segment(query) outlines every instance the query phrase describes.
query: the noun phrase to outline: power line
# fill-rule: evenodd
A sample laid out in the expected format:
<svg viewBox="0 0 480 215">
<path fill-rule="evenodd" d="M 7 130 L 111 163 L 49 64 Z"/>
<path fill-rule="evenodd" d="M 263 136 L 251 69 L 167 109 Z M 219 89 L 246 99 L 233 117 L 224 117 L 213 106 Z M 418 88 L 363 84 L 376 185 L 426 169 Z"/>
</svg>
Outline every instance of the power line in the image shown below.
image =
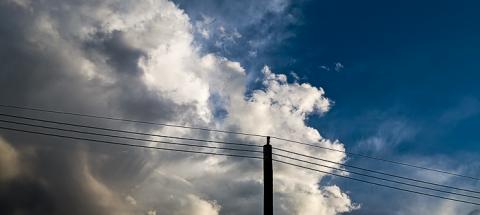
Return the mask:
<svg viewBox="0 0 480 215">
<path fill-rule="evenodd" d="M 254 134 L 252 133 L 238 132 L 207 128 L 188 126 L 179 125 L 163 123 L 153 122 L 142 121 L 138 120 L 110 117 L 96 115 L 75 113 L 63 111 L 50 110 L 38 108 L 26 107 L 11 105 L 0 104 L 0 107 L 9 108 L 28 110 L 42 112 L 52 113 L 66 115 L 78 116 L 91 118 L 104 119 L 116 121 L 130 122 L 144 124 L 163 126 L 170 127 L 184 128 L 196 130 L 200 130 L 214 132 L 233 134 L 240 135 L 250 136 L 263 137 L 267 137 L 267 135 Z"/>
<path fill-rule="evenodd" d="M 71 132 L 83 134 L 93 135 L 100 136 L 118 138 L 131 140 L 158 143 L 173 145 L 178 145 L 195 147 L 202 148 L 217 149 L 234 151 L 251 152 L 258 153 L 262 153 L 262 151 L 256 150 L 241 149 L 224 147 L 210 146 L 204 146 L 192 144 L 180 143 L 164 141 L 153 140 L 138 138 L 129 137 L 114 135 L 97 133 L 93 132 L 82 131 L 69 129 L 58 128 L 49 126 L 38 125 L 19 122 L 17 122 L 5 120 L 0 119 L 0 122 L 4 122 L 9 123 L 22 125 L 40 128 L 52 129 L 55 130 Z"/>
<path fill-rule="evenodd" d="M 379 174 L 403 179 L 431 185 L 452 189 L 474 193 L 479 193 L 480 195 L 480 191 L 478 191 L 462 188 L 455 187 L 436 183 L 426 181 L 407 177 L 402 176 L 384 172 L 365 168 L 360 167 L 351 165 L 344 164 L 339 162 L 335 162 L 330 160 L 324 159 L 319 158 L 299 153 L 279 148 L 273 148 L 276 150 L 301 156 L 321 161 L 339 165 L 342 166 L 350 168 L 357 169 L 365 171 Z M 281 154 L 272 153 L 275 155 L 279 155 Z"/>
<path fill-rule="evenodd" d="M 62 138 L 96 142 L 113 145 L 117 145 L 133 147 L 152 149 L 161 150 L 191 153 L 222 156 L 237 157 L 255 159 L 264 159 L 261 157 L 251 156 L 220 153 L 208 152 L 203 152 L 190 150 L 176 149 L 151 146 L 140 145 L 101 140 L 86 138 L 54 134 L 34 131 L 30 131 L 21 129 L 9 128 L 0 126 L 0 129 L 40 135 L 57 137 Z M 364 180 L 341 175 L 307 167 L 283 161 L 275 159 L 273 159 L 274 161 L 285 164 L 323 173 L 336 176 L 371 184 L 375 185 L 403 191 L 408 192 L 449 200 L 454 201 L 466 203 L 476 205 L 480 205 L 479 203 L 456 199 L 430 194 L 420 192 L 401 188 Z"/>
<path fill-rule="evenodd" d="M 62 111 L 50 110 L 39 108 L 28 107 L 12 105 L 0 104 L 0 107 L 15 109 L 29 110 L 32 111 L 42 112 L 59 114 L 85 117 L 118 121 L 129 122 L 144 124 L 172 127 L 182 128 L 207 131 L 248 136 L 262 137 L 266 137 L 269 135 L 265 135 L 250 133 L 229 131 L 225 130 L 214 129 L 198 127 L 177 125 L 171 124 L 144 121 L 111 117 L 100 116 L 98 115 L 84 114 Z M 273 136 L 270 137 L 273 139 L 290 142 L 317 148 L 344 153 L 350 155 L 368 159 L 376 160 L 384 162 L 403 166 L 425 170 L 440 173 L 476 180 L 480 180 L 480 178 L 459 174 L 437 169 L 396 161 L 383 158 L 366 155 L 358 153 L 349 152 L 344 150 L 340 150 L 332 148 L 306 143 L 299 141 L 284 138 Z"/>
<path fill-rule="evenodd" d="M 442 170 L 425 167 L 411 164 L 403 162 L 395 161 L 382 158 L 356 153 L 349 152 L 344 150 L 340 150 L 327 147 L 320 146 L 318 145 L 310 144 L 298 141 L 281 138 L 273 136 L 270 138 L 274 139 L 290 142 L 308 146 L 333 151 L 344 153 L 346 154 L 364 158 L 376 160 L 389 163 L 405 166 L 424 170 L 436 172 L 455 176 L 467 178 L 475 180 L 480 180 L 480 178 L 465 175 L 449 172 Z"/>
<path fill-rule="evenodd" d="M 423 189 L 428 190 L 445 193 L 460 196 L 478 199 L 480 199 L 480 197 L 464 194 L 448 191 L 417 185 L 404 182 L 375 176 L 370 175 L 357 172 L 350 171 L 338 168 L 320 164 L 295 158 L 287 156 L 277 154 L 273 154 L 279 157 L 285 158 L 310 164 L 327 168 L 335 170 L 353 174 L 357 175 L 376 179 L 388 182 L 390 182 L 407 186 Z"/>
<path fill-rule="evenodd" d="M 110 141 L 93 139 L 87 138 L 77 137 L 47 133 L 35 131 L 30 131 L 21 129 L 2 127 L 0 125 L 0 129 L 1 129 L 20 132 L 41 135 L 46 136 L 50 136 L 68 139 L 82 140 L 85 141 L 96 142 L 113 145 L 117 145 L 133 147 L 152 149 L 159 150 L 171 151 L 180 152 L 200 154 L 213 155 L 233 157 L 237 157 L 255 159 L 264 159 L 261 157 L 245 155 L 227 154 L 223 153 L 205 152 L 189 150 L 179 149 L 168 148 L 152 146 L 139 145 L 126 143 L 122 143 Z"/>
<path fill-rule="evenodd" d="M 42 128 L 51 129 L 70 132 L 93 135 L 110 137 L 127 139 L 134 140 L 151 142 L 169 144 L 188 146 L 199 147 L 198 145 L 168 142 L 164 141 L 157 141 L 146 139 L 134 138 L 122 136 L 114 135 L 102 134 L 98 133 L 81 131 L 47 126 L 31 124 L 19 122 L 4 120 L 0 119 L 0 122 L 3 122 L 17 124 Z M 480 192 L 476 191 L 449 186 L 438 184 L 420 180 L 405 177 L 382 172 L 359 167 L 344 164 L 314 157 L 278 148 L 274 148 L 277 150 L 310 158 L 322 161 L 336 164 L 347 167 L 363 170 L 376 173 L 409 180 L 427 184 L 465 191 L 477 193 L 480 193 Z M 242 151 L 260 153 L 262 151 L 247 150 L 230 148 L 222 147 L 200 146 L 200 147 L 209 148 L 229 150 L 236 151 Z M 78 124 L 64 123 L 55 121 L 43 120 L 38 120 L 38 121 L 58 123 L 59 124 L 65 124 L 75 126 Z M 100 127 L 82 126 L 83 127 L 108 130 L 113 130 L 117 132 L 124 132 L 121 130 L 109 129 L 105 129 Z M 24 119 L 31 119 L 36 120 L 38 119 L 23 117 L 17 117 Z M 274 153 L 274 155 L 282 156 L 284 155 Z M 130 133 L 138 134 L 137 132 L 125 132 Z M 139 133 L 143 135 L 149 135 L 144 133 Z M 205 140 L 196 139 L 194 140 L 201 141 Z M 0 114 L 1 116 L 6 114 Z M 286 158 L 294 159 L 290 157 Z M 11 114 L 7 116 L 12 116 Z M 327 165 L 323 167 L 328 167 Z M 164 137 L 163 135 L 160 136 Z"/>
<path fill-rule="evenodd" d="M 335 176 L 357 181 L 365 183 L 383 187 L 389 188 L 406 192 L 413 193 L 426 196 L 438 198 L 452 201 L 465 203 L 480 206 L 480 203 L 457 199 L 441 196 L 438 195 L 425 193 L 413 190 L 392 186 L 360 179 L 342 175 L 333 173 L 329 173 L 329 172 L 316 169 L 284 161 L 275 159 L 273 159 L 273 161 L 292 166 L 322 173 Z"/>
<path fill-rule="evenodd" d="M 107 131 L 111 131 L 115 132 L 132 134 L 148 136 L 152 136 L 166 138 L 185 140 L 205 142 L 216 143 L 236 145 L 247 146 L 262 147 L 262 146 L 254 144 L 249 144 L 234 142 L 221 141 L 213 140 L 208 140 L 192 138 L 173 136 L 148 133 L 130 131 L 117 129 L 106 128 L 81 124 L 69 123 L 50 120 L 22 116 L 7 114 L 0 113 L 0 116 L 4 116 L 13 118 L 24 119 L 34 121 L 44 122 L 62 125 L 66 125 L 70 126 L 86 128 Z"/>
</svg>

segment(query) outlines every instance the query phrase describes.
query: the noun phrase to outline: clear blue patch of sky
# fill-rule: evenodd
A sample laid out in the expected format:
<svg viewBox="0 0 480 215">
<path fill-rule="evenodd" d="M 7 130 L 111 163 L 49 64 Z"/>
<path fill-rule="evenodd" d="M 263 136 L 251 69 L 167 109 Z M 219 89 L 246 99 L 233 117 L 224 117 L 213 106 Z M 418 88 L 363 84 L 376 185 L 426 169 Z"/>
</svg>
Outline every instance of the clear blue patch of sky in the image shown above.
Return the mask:
<svg viewBox="0 0 480 215">
<path fill-rule="evenodd" d="M 418 155 L 425 157 L 433 156 L 448 157 L 453 168 L 466 163 L 464 153 L 479 155 L 480 149 L 480 137 L 477 132 L 480 127 L 480 34 L 480 1 L 359 1 L 332 0 L 328 1 L 309 1 L 303 8 L 304 23 L 289 29 L 296 35 L 271 52 L 271 63 L 273 71 L 293 71 L 301 77 L 307 77 L 305 81 L 324 88 L 328 97 L 335 101 L 334 108 L 323 117 L 310 117 L 310 124 L 318 128 L 324 136 L 342 141 L 348 149 L 394 159 Z M 389 214 L 403 210 L 405 204 L 413 203 L 416 199 L 407 194 L 337 179 L 336 183 L 350 192 L 354 201 L 362 203 L 362 209 L 350 214 Z M 407 173 L 405 169 L 393 168 L 373 162 L 353 158 L 349 164 L 392 172 Z M 371 137 L 385 138 L 384 148 L 375 152 L 361 145 Z M 333 67 L 335 62 L 341 62 L 345 68 L 339 72 L 324 70 L 321 66 Z M 409 127 L 412 132 L 405 138 L 392 136 L 401 134 Z M 398 124 L 407 128 L 391 126 Z M 478 175 L 477 171 L 468 174 Z"/>
<path fill-rule="evenodd" d="M 312 1 L 303 6 L 303 25 L 294 26 L 289 29 L 295 33 L 295 37 L 288 40 L 271 52 L 270 63 L 275 71 L 293 71 L 303 77 L 307 77 L 306 81 L 324 88 L 329 98 L 335 101 L 335 105 L 331 112 L 321 118 L 312 117 L 310 121 L 327 137 L 341 140 L 348 146 L 372 135 L 378 130 L 379 125 L 387 121 L 401 118 L 420 131 L 416 134 L 415 138 L 406 141 L 398 147 L 399 152 L 412 153 L 450 153 L 457 151 L 480 150 L 480 139 L 476 131 L 480 123 L 477 112 L 458 120 L 441 120 L 442 116 L 455 109 L 466 99 L 480 100 L 480 14 L 480 1 L 353 1 L 337 0 L 335 1 Z M 339 72 L 333 70 L 335 62 L 340 62 L 346 67 Z M 321 68 L 321 66 L 331 67 L 330 71 Z"/>
</svg>

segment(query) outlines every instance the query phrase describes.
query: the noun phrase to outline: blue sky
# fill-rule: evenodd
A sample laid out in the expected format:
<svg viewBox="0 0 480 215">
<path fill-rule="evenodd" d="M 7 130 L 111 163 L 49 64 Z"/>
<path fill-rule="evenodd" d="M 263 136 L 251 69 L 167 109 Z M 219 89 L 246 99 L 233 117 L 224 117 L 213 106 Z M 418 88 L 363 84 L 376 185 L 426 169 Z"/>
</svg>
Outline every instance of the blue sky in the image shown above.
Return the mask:
<svg viewBox="0 0 480 215">
<path fill-rule="evenodd" d="M 295 38 L 285 42 L 285 47 L 278 48 L 280 53 L 296 62 L 291 65 L 281 66 L 282 70 L 292 70 L 324 88 L 329 96 L 336 102 L 335 108 L 318 122 L 325 135 L 342 139 L 347 145 L 364 136 L 369 136 L 386 120 L 400 120 L 416 129 L 420 129 L 415 138 L 404 143 L 403 151 L 417 153 L 449 153 L 479 149 L 475 131 L 479 124 L 478 116 L 479 102 L 478 72 L 479 66 L 477 59 L 480 55 L 479 42 L 480 29 L 477 23 L 479 18 L 477 12 L 478 4 L 429 2 L 424 1 L 420 3 L 407 1 L 397 4 L 377 2 L 362 2 L 338 1 L 326 3 L 318 1 L 308 3 L 304 10 L 305 24 L 294 29 L 297 33 Z M 335 62 L 340 62 L 346 67 L 340 72 L 319 69 L 323 64 L 331 68 Z"/>
<path fill-rule="evenodd" d="M 327 138 L 340 140 L 351 151 L 410 162 L 419 162 L 454 171 L 465 166 L 465 161 L 473 161 L 480 151 L 480 139 L 477 134 L 480 126 L 480 63 L 480 25 L 479 2 L 473 1 L 340 1 L 301 1 L 290 3 L 283 13 L 272 13 L 263 20 L 251 23 L 239 30 L 243 37 L 227 48 L 229 52 L 212 46 L 208 48 L 242 63 L 251 74 L 258 74 L 260 67 L 266 64 L 274 70 L 289 74 L 290 81 L 299 78 L 298 82 L 308 82 L 324 88 L 328 97 L 336 103 L 331 111 L 321 117 L 313 116 L 309 118 L 310 125 L 314 126 Z M 405 202 L 415 201 L 416 197 L 380 190 L 377 196 L 368 195 L 375 188 L 351 183 L 340 180 L 341 184 L 349 190 L 354 200 L 362 203 L 362 209 L 351 214 L 391 214 L 392 208 L 402 208 Z M 271 40 L 253 57 L 248 57 L 248 41 L 266 37 L 264 31 L 277 40 Z M 408 175 L 416 175 L 409 170 L 351 158 L 350 163 L 369 167 L 386 169 Z M 224 12 L 228 6 L 215 7 L 215 14 L 224 17 L 230 17 L 226 22 L 232 24 L 243 23 L 235 13 Z M 199 13 L 198 7 L 185 7 L 188 14 Z M 470 170 L 469 174 L 479 176 L 479 172 Z M 457 179 L 451 179 L 449 183 L 457 183 Z M 377 207 L 380 201 L 386 207 Z M 337 62 L 343 66 L 335 69 Z M 292 21 L 288 16 L 296 17 Z M 475 185 L 470 181 L 467 185 Z"/>
<path fill-rule="evenodd" d="M 62 0 L 10 0 L 0 2 L 0 93 L 1 103 L 5 104 L 179 125 L 181 127 L 159 127 L 35 112 L 18 109 L 1 109 L 3 113 L 140 132 L 175 136 L 182 140 L 198 139 L 263 144 L 265 140 L 198 130 L 185 130 L 187 126 L 278 136 L 349 151 L 479 177 L 480 139 L 477 134 L 480 126 L 480 62 L 480 3 L 476 1 L 430 1 L 260 0 L 227 1 L 219 0 L 114 0 L 92 1 Z M 143 150 L 94 144 L 82 138 L 59 139 L 35 136 L 40 131 L 59 137 L 58 133 L 93 138 L 136 144 L 154 144 L 146 140 L 114 137 L 106 128 L 104 136 L 43 127 L 39 124 L 19 123 L 4 114 L 1 118 L 0 128 L 0 214 L 121 214 L 258 214 L 262 209 L 262 160 L 216 157 L 211 152 L 230 153 L 231 148 L 195 147 L 204 155 Z M 302 214 L 329 215 L 402 215 L 421 214 L 450 215 L 480 215 L 480 208 L 466 204 L 393 191 L 276 163 L 275 169 L 275 210 L 278 215 Z M 290 150 L 306 155 L 432 182 L 472 189 L 480 186 L 477 181 L 362 159 L 343 153 L 272 139 L 273 148 Z M 168 144 L 171 150 L 194 149 L 178 143 Z M 29 135 L 8 131 L 28 128 Z M 245 151 L 246 155 L 258 155 L 261 151 Z"/>
<path fill-rule="evenodd" d="M 480 77 L 478 59 L 480 55 L 479 43 L 480 29 L 477 23 L 480 18 L 477 13 L 478 3 L 457 3 L 404 1 L 398 4 L 384 3 L 382 1 L 354 3 L 345 1 L 326 3 L 315 1 L 305 8 L 305 24 L 297 29 L 297 36 L 291 40 L 286 49 L 280 48 L 285 56 L 296 56 L 296 63 L 291 66 L 285 66 L 284 70 L 293 70 L 302 76 L 307 76 L 309 80 L 323 87 L 336 104 L 334 109 L 321 120 L 311 120 L 329 137 L 342 139 L 348 146 L 353 146 L 362 138 L 374 135 L 383 126 L 391 121 L 409 131 L 411 138 L 407 138 L 398 146 L 397 153 L 442 154 L 451 154 L 479 150 L 478 138 L 476 132 L 480 122 L 479 114 L 480 106 L 478 81 Z M 333 62 L 340 62 L 346 66 L 341 72 L 324 71 L 317 69 L 321 65 L 332 67 Z"/>
<path fill-rule="evenodd" d="M 338 138 L 351 150 L 392 158 L 416 155 L 426 157 L 437 156 L 450 158 L 453 165 L 463 165 L 465 154 L 473 154 L 477 156 L 480 148 L 478 133 L 480 122 L 480 89 L 479 80 L 480 34 L 478 9 L 480 4 L 476 3 L 425 1 L 405 1 L 395 4 L 382 1 L 329 1 L 316 1 L 307 3 L 304 10 L 305 24 L 292 29 L 296 32 L 296 37 L 289 40 L 278 50 L 281 56 L 295 62 L 288 65 L 283 65 L 278 69 L 288 71 L 293 70 L 302 77 L 306 76 L 309 81 L 324 88 L 328 96 L 335 101 L 335 106 L 330 113 L 321 118 L 311 119 L 312 125 L 317 126 L 328 138 Z M 352 214 L 385 214 L 392 209 L 378 207 L 379 202 L 396 207 L 402 207 L 403 203 L 384 202 L 381 194 L 375 198 L 355 194 L 369 192 L 371 188 L 350 188 L 354 199 L 364 203 L 363 208 Z M 371 137 L 380 137 L 382 146 L 373 147 L 363 143 Z M 333 71 L 334 62 L 341 62 L 345 68 L 339 72 Z M 323 65 L 330 67 L 330 71 L 319 69 Z M 392 201 L 409 197 L 401 195 Z M 363 162 L 357 162 L 363 165 L 376 166 Z"/>
</svg>

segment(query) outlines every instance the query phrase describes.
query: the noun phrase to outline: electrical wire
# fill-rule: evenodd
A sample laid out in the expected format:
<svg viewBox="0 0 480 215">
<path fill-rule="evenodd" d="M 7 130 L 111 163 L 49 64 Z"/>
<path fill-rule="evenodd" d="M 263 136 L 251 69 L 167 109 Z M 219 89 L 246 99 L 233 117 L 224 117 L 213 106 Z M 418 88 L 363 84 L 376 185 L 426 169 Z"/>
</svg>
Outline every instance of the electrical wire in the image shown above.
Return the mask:
<svg viewBox="0 0 480 215">
<path fill-rule="evenodd" d="M 355 172 L 343 169 L 329 166 L 316 163 L 299 159 L 287 156 L 276 154 L 275 153 L 276 156 L 289 159 L 306 163 L 331 169 L 348 173 L 357 175 L 376 179 L 384 181 L 403 185 L 422 189 L 439 192 L 455 195 L 460 196 L 471 198 L 480 199 L 480 197 L 466 194 L 464 194 L 448 191 L 417 185 L 404 182 L 375 176 L 370 175 L 357 172 Z"/>
<path fill-rule="evenodd" d="M 190 138 L 174 136 L 156 134 L 139 132 L 130 131 L 117 129 L 106 128 L 81 124 L 69 123 L 50 120 L 22 116 L 7 114 L 0 113 L 0 116 L 4 116 L 13 118 L 30 120 L 33 121 L 44 122 L 56 124 L 63 125 L 78 127 L 93 129 L 101 130 L 106 131 L 111 131 L 115 132 L 132 134 L 148 136 L 152 136 L 166 138 L 185 140 L 205 142 L 216 143 L 236 145 L 245 146 L 249 146 L 262 147 L 262 146 L 254 144 L 249 144 L 234 142 L 221 141 L 211 140 L 198 139 L 194 138 Z"/>
<path fill-rule="evenodd" d="M 167 148 L 161 147 L 140 145 L 101 140 L 63 135 L 47 133 L 35 131 L 30 131 L 21 129 L 2 127 L 0 125 L 0 129 L 20 132 L 40 135 L 57 137 L 62 138 L 80 140 L 92 142 L 95 142 L 113 145 L 117 145 L 133 147 L 152 149 L 161 150 L 181 152 L 190 153 L 210 155 L 226 156 L 233 157 L 237 157 L 255 159 L 264 159 L 261 157 L 220 153 L 208 152 L 204 152 L 189 150 Z M 365 180 L 342 175 L 328 172 L 303 166 L 280 160 L 273 159 L 273 161 L 297 167 L 340 177 L 348 179 L 362 182 L 375 185 L 417 194 L 422 195 L 439 198 L 447 200 L 459 202 L 476 205 L 480 205 L 479 203 L 456 199 L 437 195 L 425 193 L 407 189 L 392 186 L 369 181 Z"/>
<path fill-rule="evenodd" d="M 256 150 L 241 149 L 225 147 L 211 146 L 204 146 L 192 144 L 163 141 L 154 140 L 138 138 L 129 137 L 114 135 L 97 133 L 93 132 L 81 131 L 77 130 L 67 129 L 60 128 L 48 126 L 38 125 L 12 121 L 4 120 L 0 119 L 0 122 L 4 122 L 13 124 L 17 124 L 27 126 L 50 129 L 55 130 L 64 131 L 83 134 L 93 135 L 106 137 L 110 137 L 124 139 L 139 141 L 158 143 L 173 145 L 178 145 L 195 147 L 202 148 L 217 149 L 235 151 L 250 152 L 259 153 L 263 153 L 262 151 Z"/>
<path fill-rule="evenodd" d="M 480 194 L 480 191 L 478 191 L 462 188 L 455 187 L 436 183 L 426 181 L 407 177 L 402 176 L 384 172 L 365 168 L 360 167 L 336 162 L 330 160 L 318 158 L 316 157 L 303 154 L 275 147 L 274 150 L 276 150 L 296 155 L 321 161 L 339 165 L 345 167 L 361 170 L 378 174 L 399 178 L 406 180 L 412 181 L 425 184 L 452 189 L 456 189 L 456 190 L 468 192 Z M 278 155 L 280 154 L 273 153 L 273 155 Z"/>
<path fill-rule="evenodd" d="M 128 122 L 144 124 L 163 126 L 171 127 L 184 128 L 196 130 L 201 130 L 206 131 L 223 133 L 250 136 L 263 137 L 267 137 L 267 135 L 263 135 L 250 133 L 238 132 L 207 128 L 188 126 L 179 125 L 163 123 L 154 122 L 150 122 L 137 120 L 128 119 L 112 117 L 101 116 L 97 115 L 85 114 L 76 113 L 63 111 L 50 110 L 38 108 L 26 107 L 11 105 L 0 104 L 0 107 L 9 108 L 28 110 L 35 111 L 51 113 L 66 115 L 86 117 L 91 118 L 104 119 L 116 121 Z"/>
<path fill-rule="evenodd" d="M 87 141 L 92 142 L 96 142 L 113 145 L 118 145 L 125 146 L 142 148 L 160 150 L 180 152 L 193 153 L 198 154 L 213 155 L 233 157 L 237 157 L 255 159 L 263 159 L 263 157 L 261 157 L 245 155 L 227 154 L 223 153 L 205 152 L 189 150 L 179 149 L 168 148 L 152 146 L 139 145 L 126 143 L 122 143 L 104 140 L 100 140 L 88 138 L 76 137 L 71 136 L 54 134 L 42 132 L 25 130 L 21 129 L 2 127 L 0 125 L 0 129 L 1 129 L 20 132 L 40 135 L 47 136 L 51 136 L 61 138 L 79 140 Z"/>
<path fill-rule="evenodd" d="M 204 128 L 198 127 L 177 125 L 171 124 L 152 122 L 120 118 L 100 116 L 98 115 L 84 114 L 62 111 L 42 109 L 43 108 L 37 108 L 21 106 L 12 105 L 0 104 L 0 107 L 14 109 L 18 109 L 58 114 L 85 117 L 118 121 L 129 122 L 144 124 L 172 127 L 182 128 L 215 132 L 231 134 L 250 136 L 261 137 L 268 137 L 268 135 L 265 135 L 250 133 L 229 131 L 216 129 Z M 302 142 L 294 140 L 273 136 L 270 138 L 279 140 L 308 146 L 333 151 L 344 153 L 349 155 L 356 156 L 362 158 L 370 159 L 403 166 L 425 170 L 460 177 L 467 178 L 475 180 L 480 180 L 480 178 L 465 175 L 432 168 L 401 162 L 378 157 L 366 155 L 358 153 L 349 152 L 344 150 L 340 150 Z"/>
<path fill-rule="evenodd" d="M 425 181 L 410 178 L 377 171 L 359 167 L 353 166 L 331 161 L 310 156 L 278 148 L 274 148 L 274 149 L 285 152 L 306 157 L 347 167 L 358 169 L 366 171 L 385 175 L 413 181 L 431 185 L 470 192 L 476 193 L 480 193 L 480 192 L 466 189 L 443 185 Z M 146 139 L 135 138 L 113 135 L 102 134 L 68 129 L 59 128 L 47 126 L 24 123 L 5 120 L 0 119 L 0 122 L 3 122 L 43 128 L 86 134 L 118 138 L 159 143 L 198 147 L 198 145 L 168 142 L 164 141 L 157 141 Z M 34 118 L 3 114 L 0 115 L 5 116 L 24 119 L 53 123 L 72 126 L 76 126 L 110 131 L 121 132 L 132 134 L 137 134 L 153 136 L 168 137 L 172 136 L 158 135 L 151 135 L 146 133 L 134 132 L 127 131 L 114 129 L 107 129 L 99 127 L 81 125 L 70 123 L 66 123 L 55 121 L 38 119 Z M 252 152 L 259 153 L 263 153 L 260 151 L 237 149 L 233 148 L 222 147 L 202 146 L 208 148 L 221 149 L 225 150 L 240 151 Z M 227 142 L 217 141 L 213 141 L 197 139 L 193 139 L 196 141 L 210 142 L 221 143 L 225 143 Z M 173 137 L 176 138 L 185 139 L 192 140 L 192 139 L 190 138 Z M 281 156 L 283 155 L 273 153 L 276 155 Z M 233 143 L 239 145 L 244 145 L 242 144 Z M 232 144 L 228 141 L 227 143 Z"/>
<path fill-rule="evenodd" d="M 17 124 L 42 128 L 51 129 L 70 132 L 93 135 L 109 137 L 120 138 L 134 140 L 151 142 L 169 144 L 198 147 L 198 145 L 168 142 L 164 141 L 157 141 L 146 139 L 134 138 L 122 136 L 114 135 L 103 134 L 91 132 L 80 131 L 76 130 L 59 128 L 48 126 L 38 125 L 19 122 L 4 120 L 0 119 L 0 122 L 3 122 Z M 337 164 L 343 166 L 349 167 L 376 173 L 390 176 L 405 179 L 437 186 L 446 187 L 446 188 L 462 190 L 472 192 L 478 193 L 480 192 L 459 188 L 433 183 L 410 178 L 400 176 L 386 173 L 378 171 L 353 166 L 339 163 L 306 155 L 282 149 L 278 148 L 274 148 L 274 149 L 285 152 L 310 158 L 315 159 L 326 162 Z M 262 153 L 261 151 L 247 150 L 222 147 L 201 146 L 201 147 L 219 149 L 229 150 L 236 151 L 244 151 L 249 152 Z M 61 124 L 66 124 L 72 126 L 77 126 L 77 124 L 65 123 L 55 121 L 45 120 L 40 120 L 32 118 L 21 117 L 10 115 L 6 116 L 12 116 L 17 118 L 30 119 L 45 122 L 49 122 Z M 122 130 L 110 129 L 105 129 L 100 127 L 84 126 L 80 127 L 85 127 L 106 130 L 112 130 L 118 132 L 123 132 Z M 280 156 L 284 155 L 273 153 L 275 155 Z M 125 132 L 130 133 L 139 134 L 136 132 Z M 149 134 L 141 133 L 140 134 L 144 135 L 148 135 Z M 201 141 L 199 138 L 194 140 Z M 292 159 L 291 157 L 283 156 Z M 328 168 L 328 166 L 321 165 Z M 340 169 L 336 170 L 344 171 Z M 466 197 L 471 197 L 470 195 Z M 163 135 L 160 136 L 164 137 Z M 0 114 L 1 115 L 5 114 Z"/>
<path fill-rule="evenodd" d="M 342 175 L 333 173 L 329 173 L 329 172 L 316 169 L 296 164 L 280 160 L 274 159 L 273 160 L 273 161 L 284 164 L 296 167 L 305 169 L 322 173 L 339 177 L 347 179 L 361 182 L 374 185 L 388 188 L 416 194 L 421 195 L 438 198 L 452 201 L 465 203 L 480 206 L 480 203 L 457 199 L 441 196 L 438 195 L 425 193 L 413 190 L 392 186 L 360 179 Z"/>
<path fill-rule="evenodd" d="M 450 172 L 442 170 L 430 168 L 422 166 L 415 165 L 403 162 L 395 161 L 382 158 L 356 153 L 349 152 L 344 150 L 340 150 L 322 146 L 306 143 L 298 141 L 281 138 L 273 136 L 270 138 L 288 142 L 295 143 L 308 146 L 327 150 L 339 152 L 354 156 L 385 162 L 398 165 L 410 167 L 440 173 L 451 175 L 459 177 L 467 178 L 475 180 L 480 180 L 480 178 Z"/>
</svg>

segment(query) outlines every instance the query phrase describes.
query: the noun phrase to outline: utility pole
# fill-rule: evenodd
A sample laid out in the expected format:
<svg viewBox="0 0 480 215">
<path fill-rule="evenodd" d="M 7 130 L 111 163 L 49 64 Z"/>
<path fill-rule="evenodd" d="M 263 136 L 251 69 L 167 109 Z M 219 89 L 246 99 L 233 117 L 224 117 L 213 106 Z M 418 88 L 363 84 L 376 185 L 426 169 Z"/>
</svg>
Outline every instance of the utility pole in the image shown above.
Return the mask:
<svg viewBox="0 0 480 215">
<path fill-rule="evenodd" d="M 270 144 L 270 136 L 267 136 L 267 141 L 266 145 L 263 146 L 263 151 L 264 167 L 263 165 L 264 175 L 264 215 L 273 215 L 273 177 L 272 156 L 272 147 Z"/>
</svg>

